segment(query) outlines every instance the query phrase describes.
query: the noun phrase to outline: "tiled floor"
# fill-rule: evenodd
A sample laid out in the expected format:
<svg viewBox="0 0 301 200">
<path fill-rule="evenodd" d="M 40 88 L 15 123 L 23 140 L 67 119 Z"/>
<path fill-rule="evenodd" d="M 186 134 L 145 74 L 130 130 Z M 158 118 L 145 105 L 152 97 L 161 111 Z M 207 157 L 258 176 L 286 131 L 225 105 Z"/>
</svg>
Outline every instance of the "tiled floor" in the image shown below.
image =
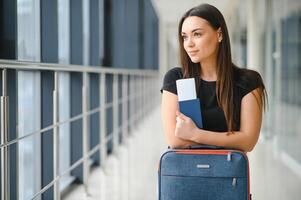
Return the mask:
<svg viewBox="0 0 301 200">
<path fill-rule="evenodd" d="M 143 124 L 139 125 L 133 135 L 121 149 L 117 155 L 108 159 L 105 169 L 98 168 L 93 170 L 89 182 L 89 196 L 84 195 L 84 190 L 82 186 L 78 186 L 63 199 L 68 200 L 86 199 L 91 200 L 157 200 L 157 168 L 160 155 L 164 151 L 166 147 L 162 133 L 161 121 L 159 107 L 151 112 Z M 301 200 L 301 177 L 287 166 L 286 159 L 283 159 L 283 152 L 279 151 L 275 151 L 275 142 L 271 141 L 266 141 L 260 140 L 253 152 L 249 153 L 251 176 L 251 191 L 253 195 L 253 200 Z"/>
</svg>

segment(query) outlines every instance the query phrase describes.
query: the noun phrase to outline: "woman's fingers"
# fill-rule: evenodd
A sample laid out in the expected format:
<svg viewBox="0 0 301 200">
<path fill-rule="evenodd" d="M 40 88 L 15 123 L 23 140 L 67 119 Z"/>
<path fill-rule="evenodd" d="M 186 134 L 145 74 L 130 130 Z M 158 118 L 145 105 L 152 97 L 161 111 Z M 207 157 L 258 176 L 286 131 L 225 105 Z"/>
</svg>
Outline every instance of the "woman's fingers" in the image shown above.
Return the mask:
<svg viewBox="0 0 301 200">
<path fill-rule="evenodd" d="M 178 111 L 176 111 L 176 116 L 180 118 L 185 121 L 188 121 L 190 118 L 186 116 L 182 113 Z"/>
<path fill-rule="evenodd" d="M 176 117 L 176 122 L 178 123 L 182 123 L 183 121 L 184 120 L 179 117 Z"/>
</svg>

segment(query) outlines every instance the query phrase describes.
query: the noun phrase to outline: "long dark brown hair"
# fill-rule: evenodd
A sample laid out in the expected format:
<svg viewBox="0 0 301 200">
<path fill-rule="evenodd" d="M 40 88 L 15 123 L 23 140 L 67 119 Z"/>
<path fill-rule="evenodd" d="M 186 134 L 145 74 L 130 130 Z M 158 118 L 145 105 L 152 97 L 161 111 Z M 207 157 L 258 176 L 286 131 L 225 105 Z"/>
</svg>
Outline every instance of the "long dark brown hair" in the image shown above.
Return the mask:
<svg viewBox="0 0 301 200">
<path fill-rule="evenodd" d="M 228 132 L 233 132 L 235 128 L 236 130 L 238 125 L 234 123 L 235 113 L 237 110 L 237 105 L 235 105 L 235 101 L 236 95 L 234 95 L 234 71 L 239 69 L 232 62 L 230 43 L 227 27 L 223 16 L 219 10 L 215 7 L 211 5 L 207 4 L 202 4 L 189 10 L 184 14 L 180 21 L 178 29 L 178 34 L 180 54 L 180 59 L 182 66 L 183 78 L 195 78 L 198 96 L 200 91 L 200 80 L 201 70 L 200 63 L 193 63 L 186 52 L 183 45 L 182 28 L 183 23 L 186 18 L 191 16 L 195 16 L 199 17 L 208 21 L 211 26 L 214 30 L 218 30 L 220 27 L 222 34 L 222 40 L 219 44 L 217 56 L 217 76 L 216 89 L 217 99 L 219 106 L 223 109 L 225 116 L 228 128 Z M 260 78 L 259 82 L 260 99 L 257 100 L 259 106 L 263 105 L 265 108 L 266 100 L 266 93 L 264 85 L 262 79 Z M 252 73 L 252 71 L 248 71 L 251 76 L 256 76 L 256 73 Z"/>
</svg>

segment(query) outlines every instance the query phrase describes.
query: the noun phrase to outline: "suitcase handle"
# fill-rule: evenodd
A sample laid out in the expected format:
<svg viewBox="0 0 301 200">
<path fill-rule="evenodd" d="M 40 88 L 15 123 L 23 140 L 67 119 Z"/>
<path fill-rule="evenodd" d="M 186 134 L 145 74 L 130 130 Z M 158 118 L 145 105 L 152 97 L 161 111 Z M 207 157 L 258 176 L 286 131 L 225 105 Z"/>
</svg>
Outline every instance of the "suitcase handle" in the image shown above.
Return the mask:
<svg viewBox="0 0 301 200">
<path fill-rule="evenodd" d="M 193 146 L 189 146 L 188 149 L 226 149 L 224 147 L 211 145 L 191 145 Z"/>
</svg>

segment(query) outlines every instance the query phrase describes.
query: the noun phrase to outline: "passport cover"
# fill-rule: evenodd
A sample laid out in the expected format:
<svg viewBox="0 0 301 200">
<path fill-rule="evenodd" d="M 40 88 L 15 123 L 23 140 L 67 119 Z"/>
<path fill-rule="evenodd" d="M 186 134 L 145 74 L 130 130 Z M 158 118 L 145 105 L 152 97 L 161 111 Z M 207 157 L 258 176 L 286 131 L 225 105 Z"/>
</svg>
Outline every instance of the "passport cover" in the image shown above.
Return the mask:
<svg viewBox="0 0 301 200">
<path fill-rule="evenodd" d="M 201 114 L 200 101 L 198 98 L 196 99 L 187 100 L 183 101 L 179 101 L 179 106 L 181 114 L 182 113 L 188 117 L 192 119 L 198 128 L 203 128 L 202 118 Z"/>
</svg>

